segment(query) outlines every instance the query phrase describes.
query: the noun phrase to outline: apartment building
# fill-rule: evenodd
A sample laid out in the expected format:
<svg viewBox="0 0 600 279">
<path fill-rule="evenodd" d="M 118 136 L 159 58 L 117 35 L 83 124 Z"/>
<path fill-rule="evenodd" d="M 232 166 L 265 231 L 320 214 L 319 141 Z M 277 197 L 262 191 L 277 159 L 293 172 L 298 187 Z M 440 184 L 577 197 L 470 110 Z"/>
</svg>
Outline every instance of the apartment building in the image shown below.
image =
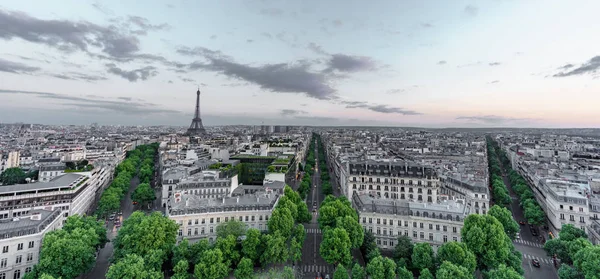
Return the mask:
<svg viewBox="0 0 600 279">
<path fill-rule="evenodd" d="M 559 180 L 543 179 L 539 181 L 542 196 L 544 199 L 545 211 L 549 221 L 554 228 L 559 229 L 567 223 L 586 231 L 586 227 L 589 222 L 589 208 L 588 199 L 589 191 L 583 189 L 577 184 Z"/>
<path fill-rule="evenodd" d="M 193 242 L 202 239 L 207 239 L 212 242 L 216 239 L 216 228 L 219 224 L 233 220 L 237 220 L 246 224 L 248 228 L 253 228 L 263 231 L 267 230 L 267 222 L 277 204 L 280 196 L 276 193 L 270 191 L 266 192 L 258 192 L 235 197 L 211 198 L 205 198 L 199 195 L 182 192 L 178 192 L 174 194 L 168 205 L 167 216 L 181 226 L 178 233 L 178 239 L 188 239 Z"/>
<path fill-rule="evenodd" d="M 352 199 L 352 205 L 359 213 L 359 222 L 365 229 L 374 234 L 378 246 L 383 249 L 394 249 L 398 237 L 402 235 L 410 237 L 415 242 L 427 242 L 436 248 L 449 241 L 460 241 L 460 232 L 463 226 L 463 222 L 470 210 L 463 200 L 447 200 L 437 203 L 413 202 L 406 200 L 383 198 L 370 194 L 354 192 Z"/>
<path fill-rule="evenodd" d="M 433 168 L 404 160 L 387 160 L 383 161 L 367 160 L 355 161 L 349 163 L 349 179 L 346 185 L 346 191 L 349 195 L 353 196 L 355 192 L 365 192 L 377 197 L 402 200 L 433 203 L 438 201 L 438 192 L 440 185 L 440 179 Z"/>
<path fill-rule="evenodd" d="M 186 194 L 192 194 L 197 195 L 202 198 L 220 198 L 230 196 L 233 191 L 238 185 L 238 176 L 216 170 L 203 170 L 193 167 L 176 166 L 165 171 L 162 176 L 163 206 L 166 206 L 168 200 L 174 192 L 183 192 Z"/>
<path fill-rule="evenodd" d="M 0 153 L 0 173 L 9 168 L 18 167 L 19 167 L 20 163 L 20 152 L 18 151 L 8 151 L 10 152 Z"/>
<path fill-rule="evenodd" d="M 39 255 L 43 238 L 45 234 L 62 226 L 62 217 L 61 210 L 59 208 L 52 210 L 32 210 L 28 215 L 23 215 L 19 218 L 12 218 L 0 220 L 0 246 L 2 250 L 0 254 L 0 278 L 7 278 L 18 279 L 22 278 L 24 274 L 30 272 L 35 264 L 39 261 Z"/>
<path fill-rule="evenodd" d="M 458 199 L 465 200 L 466 203 L 470 205 L 471 213 L 474 214 L 486 214 L 489 209 L 490 194 L 487 185 L 487 180 L 477 180 L 467 175 L 464 175 L 460 173 L 447 173 L 440 176 L 441 185 L 439 198 L 442 200 L 454 200 Z"/>
</svg>

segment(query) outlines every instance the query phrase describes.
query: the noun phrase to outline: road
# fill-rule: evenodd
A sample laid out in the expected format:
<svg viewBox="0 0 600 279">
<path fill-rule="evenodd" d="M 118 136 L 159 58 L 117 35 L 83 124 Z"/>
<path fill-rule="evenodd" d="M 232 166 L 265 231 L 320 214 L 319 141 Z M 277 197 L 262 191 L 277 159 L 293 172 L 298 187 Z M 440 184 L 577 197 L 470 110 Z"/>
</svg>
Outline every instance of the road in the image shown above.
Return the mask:
<svg viewBox="0 0 600 279">
<path fill-rule="evenodd" d="M 114 222 L 110 221 L 107 223 L 108 237 L 111 242 L 107 243 L 104 248 L 100 249 L 94 268 L 89 273 L 84 275 L 83 278 L 88 279 L 104 279 L 110 265 L 109 260 L 113 253 L 114 248 L 111 241 L 117 236 L 117 230 L 114 226 Z M 123 214 L 120 218 L 122 221 L 129 217 L 135 210 L 140 210 L 139 206 L 134 206 L 131 198 L 131 194 L 135 189 L 139 183 L 138 177 L 134 177 L 131 181 L 129 190 L 125 196 L 123 201 L 121 201 L 121 211 Z M 155 203 L 153 207 L 160 206 L 160 196 L 157 196 L 158 203 Z M 158 191 L 158 195 L 160 195 L 160 191 Z"/>
<path fill-rule="evenodd" d="M 525 272 L 525 278 L 531 278 L 558 279 L 558 274 L 556 269 L 553 264 L 552 258 L 547 256 L 546 252 L 543 248 L 542 242 L 539 238 L 539 236 L 533 236 L 528 225 L 520 225 L 520 238 L 513 241 L 515 247 L 523 256 L 522 266 Z M 509 180 L 504 171 L 502 177 L 504 183 L 508 189 L 511 197 L 511 210 L 513 217 L 517 222 L 526 220 L 524 216 L 523 210 L 519 204 L 520 203 L 519 198 L 513 190 Z M 537 268 L 532 266 L 531 261 L 533 259 L 537 259 L 540 263 L 541 267 Z M 541 235 L 548 234 L 538 229 L 538 233 Z"/>
<path fill-rule="evenodd" d="M 312 177 L 312 185 L 306 202 L 309 209 L 310 210 L 316 209 L 317 212 L 312 212 L 313 217 L 310 223 L 304 225 L 307 233 L 303 248 L 302 256 L 302 260 L 298 267 L 304 275 L 304 278 L 316 278 L 317 273 L 321 273 L 322 275 L 329 274 L 331 279 L 335 269 L 333 266 L 328 264 L 320 255 L 319 250 L 322 239 L 322 232 L 319 228 L 317 221 L 318 215 L 318 209 L 324 198 L 321 192 L 321 185 L 318 161 L 318 147 L 315 143 L 315 171 Z"/>
</svg>

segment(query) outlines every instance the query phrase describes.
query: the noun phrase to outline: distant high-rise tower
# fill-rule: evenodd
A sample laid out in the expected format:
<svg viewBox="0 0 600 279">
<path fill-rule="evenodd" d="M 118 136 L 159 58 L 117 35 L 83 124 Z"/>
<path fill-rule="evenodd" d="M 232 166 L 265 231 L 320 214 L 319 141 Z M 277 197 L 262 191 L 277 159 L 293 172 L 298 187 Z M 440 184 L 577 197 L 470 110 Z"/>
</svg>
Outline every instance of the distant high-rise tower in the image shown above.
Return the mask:
<svg viewBox="0 0 600 279">
<path fill-rule="evenodd" d="M 195 136 L 202 135 L 206 132 L 203 126 L 202 121 L 200 114 L 200 90 L 198 89 L 197 93 L 196 91 L 197 96 L 196 103 L 195 114 L 191 124 L 187 131 L 186 135 Z"/>
</svg>

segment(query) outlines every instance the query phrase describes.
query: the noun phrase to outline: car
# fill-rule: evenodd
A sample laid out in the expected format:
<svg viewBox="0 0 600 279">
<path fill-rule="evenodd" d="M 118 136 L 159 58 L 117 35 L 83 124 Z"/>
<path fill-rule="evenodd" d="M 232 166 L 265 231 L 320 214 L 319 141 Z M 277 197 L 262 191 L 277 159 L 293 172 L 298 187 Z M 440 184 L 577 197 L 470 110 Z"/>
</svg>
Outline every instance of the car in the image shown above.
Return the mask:
<svg viewBox="0 0 600 279">
<path fill-rule="evenodd" d="M 531 232 L 532 236 L 538 236 L 538 233 L 536 229 L 531 229 Z"/>
<path fill-rule="evenodd" d="M 313 203 L 313 206 L 317 206 L 317 202 L 315 200 Z"/>
<path fill-rule="evenodd" d="M 540 265 L 540 264 L 539 260 L 535 259 L 533 259 L 532 258 L 531 263 L 534 267 L 538 267 L 539 269 Z"/>
<path fill-rule="evenodd" d="M 521 221 L 523 220 L 519 221 L 520 226 L 521 225 L 525 225 L 526 224 L 525 221 Z"/>
<path fill-rule="evenodd" d="M 517 233 L 516 232 L 515 239 L 520 239 L 520 235 L 521 234 Z"/>
<path fill-rule="evenodd" d="M 315 214 L 317 212 L 316 208 L 314 208 L 313 211 Z"/>
<path fill-rule="evenodd" d="M 318 273 L 316 279 L 323 279 L 320 273 Z"/>
<path fill-rule="evenodd" d="M 135 201 L 134 200 L 133 205 L 137 205 L 139 203 Z"/>
<path fill-rule="evenodd" d="M 329 275 L 327 274 L 325 277 L 325 279 L 330 279 Z"/>
</svg>

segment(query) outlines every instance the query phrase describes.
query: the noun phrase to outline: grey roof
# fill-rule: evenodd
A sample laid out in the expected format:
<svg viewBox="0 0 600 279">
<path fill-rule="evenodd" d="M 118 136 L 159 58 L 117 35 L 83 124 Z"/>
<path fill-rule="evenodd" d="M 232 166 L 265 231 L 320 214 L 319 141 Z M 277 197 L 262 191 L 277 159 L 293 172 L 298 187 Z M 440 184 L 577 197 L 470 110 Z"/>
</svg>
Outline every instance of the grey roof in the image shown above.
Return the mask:
<svg viewBox="0 0 600 279">
<path fill-rule="evenodd" d="M 267 187 L 271 189 L 275 189 L 280 190 L 280 189 L 282 190 L 285 186 L 286 185 L 285 182 L 279 181 L 273 181 L 269 180 L 267 181 L 263 181 L 263 187 Z"/>
<path fill-rule="evenodd" d="M 213 212 L 232 211 L 255 210 L 271 210 L 275 205 L 279 197 L 279 195 L 275 193 L 262 193 L 249 194 L 237 197 L 213 198 L 203 198 L 199 195 L 176 193 L 169 202 L 170 210 L 170 215 L 178 215 L 192 213 L 202 213 Z"/>
<path fill-rule="evenodd" d="M 21 184 L 2 186 L 0 188 L 0 194 L 18 192 L 25 192 L 30 191 L 51 189 L 56 188 L 56 189 L 70 187 L 79 179 L 87 176 L 74 173 L 68 173 L 57 177 L 47 182 L 38 182 L 26 184 Z"/>
<path fill-rule="evenodd" d="M 30 216 L 12 219 L 7 219 L 1 222 L 0 223 L 0 239 L 4 239 L 8 238 L 38 233 L 44 230 L 47 225 L 51 223 L 57 218 L 61 217 L 61 210 L 58 208 L 52 211 L 50 210 L 33 210 L 30 215 L 40 214 L 40 220 L 32 220 Z"/>
<path fill-rule="evenodd" d="M 66 169 L 66 165 L 62 163 L 50 163 L 48 164 L 44 164 L 40 166 L 40 171 L 59 171 L 64 170 Z"/>
<path fill-rule="evenodd" d="M 410 215 L 411 212 L 421 211 L 422 212 L 433 212 L 445 214 L 458 214 L 461 218 L 467 215 L 468 213 L 467 207 L 463 203 L 451 200 L 434 203 L 412 202 L 405 200 L 390 199 L 373 197 L 367 194 L 359 194 L 354 191 L 353 198 L 353 203 L 360 212 L 374 212 L 387 214 Z"/>
</svg>

